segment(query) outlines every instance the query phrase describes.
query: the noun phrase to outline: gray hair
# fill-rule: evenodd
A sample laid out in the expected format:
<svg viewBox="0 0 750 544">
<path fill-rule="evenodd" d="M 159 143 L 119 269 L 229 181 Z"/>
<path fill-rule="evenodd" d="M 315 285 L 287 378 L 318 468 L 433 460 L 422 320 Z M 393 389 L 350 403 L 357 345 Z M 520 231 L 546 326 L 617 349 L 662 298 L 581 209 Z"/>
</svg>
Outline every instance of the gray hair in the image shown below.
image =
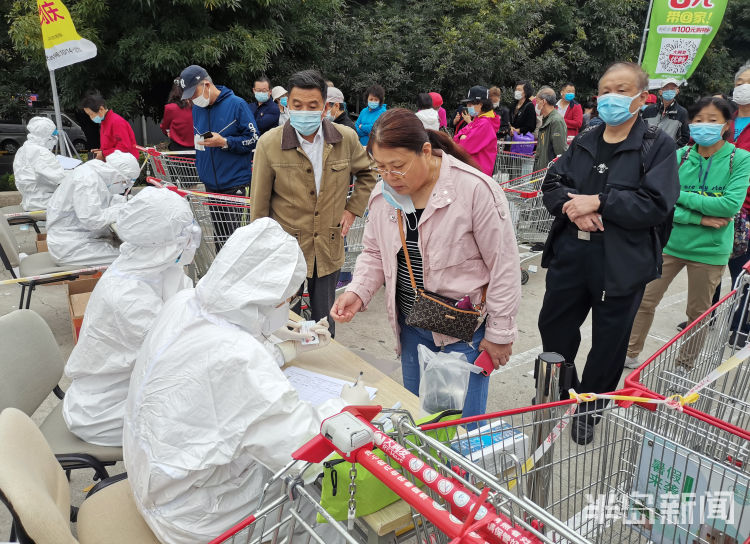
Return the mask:
<svg viewBox="0 0 750 544">
<path fill-rule="evenodd" d="M 750 71 L 750 61 L 746 61 L 744 65 L 742 65 L 738 71 L 736 73 L 734 78 L 735 84 L 742 74 L 748 71 Z"/>
<path fill-rule="evenodd" d="M 542 86 L 538 91 L 536 96 L 541 99 L 545 101 L 549 104 L 553 106 L 557 103 L 557 96 L 555 91 L 549 86 Z"/>
</svg>

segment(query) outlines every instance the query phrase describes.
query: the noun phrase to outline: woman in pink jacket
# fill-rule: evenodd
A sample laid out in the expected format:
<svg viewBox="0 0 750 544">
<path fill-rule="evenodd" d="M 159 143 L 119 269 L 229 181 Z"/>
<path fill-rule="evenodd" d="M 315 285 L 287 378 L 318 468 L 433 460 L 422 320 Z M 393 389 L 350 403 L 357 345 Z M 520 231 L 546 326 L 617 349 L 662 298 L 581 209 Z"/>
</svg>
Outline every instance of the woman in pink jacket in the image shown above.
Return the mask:
<svg viewBox="0 0 750 544">
<path fill-rule="evenodd" d="M 434 351 L 461 352 L 472 362 L 486 349 L 496 369 L 508 362 L 517 333 L 515 319 L 520 299 L 520 266 L 516 241 L 506 198 L 495 182 L 474 167 L 472 159 L 444 133 L 425 129 L 414 113 L 404 109 L 393 109 L 383 114 L 372 130 L 368 149 L 382 178 L 370 196 L 368 220 L 363 237 L 364 249 L 357 262 L 353 280 L 334 304 L 330 315 L 338 322 L 347 322 L 367 306 L 381 286 L 385 283 L 387 311 L 401 357 L 404 387 L 418 395 L 420 378 L 417 347 L 420 343 Z M 469 297 L 473 305 L 479 305 L 486 286 L 485 318 L 469 343 L 404 324 L 414 299 L 397 221 L 397 209 L 403 213 L 407 249 L 417 286 L 454 299 Z M 464 417 L 485 413 L 489 378 L 472 372 L 464 406 Z"/>
<path fill-rule="evenodd" d="M 500 117 L 494 113 L 492 102 L 485 96 L 480 96 L 473 92 L 477 89 L 487 89 L 483 87 L 472 87 L 466 111 L 461 114 L 467 124 L 454 135 L 454 141 L 467 151 L 479 166 L 482 171 L 489 176 L 493 175 L 497 154 L 497 133 L 500 127 L 501 121 Z"/>
</svg>

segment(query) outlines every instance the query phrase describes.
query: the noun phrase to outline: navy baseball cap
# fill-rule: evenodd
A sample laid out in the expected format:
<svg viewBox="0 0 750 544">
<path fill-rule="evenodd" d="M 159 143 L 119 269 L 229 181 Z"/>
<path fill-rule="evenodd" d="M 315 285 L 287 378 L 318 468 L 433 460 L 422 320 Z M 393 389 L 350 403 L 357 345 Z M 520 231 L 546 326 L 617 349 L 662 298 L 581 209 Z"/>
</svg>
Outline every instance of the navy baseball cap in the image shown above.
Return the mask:
<svg viewBox="0 0 750 544">
<path fill-rule="evenodd" d="M 182 90 L 182 100 L 191 99 L 198 84 L 205 79 L 209 77 L 208 72 L 200 66 L 196 65 L 190 65 L 181 72 L 179 80 L 179 84 Z"/>
<path fill-rule="evenodd" d="M 467 94 L 467 98 L 462 100 L 463 103 L 471 102 L 476 103 L 483 99 L 487 99 L 489 96 L 488 92 L 488 88 L 483 86 L 473 86 Z"/>
</svg>

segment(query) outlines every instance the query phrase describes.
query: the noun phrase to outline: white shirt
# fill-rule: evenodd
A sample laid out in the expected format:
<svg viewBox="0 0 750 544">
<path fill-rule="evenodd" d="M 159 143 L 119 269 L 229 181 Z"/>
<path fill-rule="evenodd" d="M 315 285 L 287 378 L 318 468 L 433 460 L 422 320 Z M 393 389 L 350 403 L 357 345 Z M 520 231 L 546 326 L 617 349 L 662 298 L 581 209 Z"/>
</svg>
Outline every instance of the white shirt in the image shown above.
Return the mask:
<svg viewBox="0 0 750 544">
<path fill-rule="evenodd" d="M 570 103 L 568 103 L 568 106 L 563 107 L 562 104 L 562 100 L 561 100 L 557 102 L 557 108 L 560 114 L 564 117 L 566 112 L 568 108 Z"/>
<path fill-rule="evenodd" d="M 324 144 L 324 140 L 322 132 L 322 123 L 311 142 L 309 142 L 302 137 L 299 132 L 295 131 L 300 145 L 312 164 L 316 189 L 316 195 L 319 194 L 322 174 Z"/>
</svg>

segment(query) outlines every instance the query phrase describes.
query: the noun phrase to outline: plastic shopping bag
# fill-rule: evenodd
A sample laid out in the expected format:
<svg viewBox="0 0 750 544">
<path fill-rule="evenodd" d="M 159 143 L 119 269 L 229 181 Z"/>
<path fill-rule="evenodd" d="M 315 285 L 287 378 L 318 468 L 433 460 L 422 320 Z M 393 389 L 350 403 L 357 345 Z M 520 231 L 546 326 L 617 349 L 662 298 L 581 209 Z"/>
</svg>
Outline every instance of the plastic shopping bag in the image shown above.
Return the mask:
<svg viewBox="0 0 750 544">
<path fill-rule="evenodd" d="M 420 369 L 420 382 L 419 393 L 421 408 L 426 413 L 435 413 L 447 410 L 463 410 L 470 374 L 474 370 L 480 371 L 479 367 L 469 363 L 465 355 L 460 353 L 434 352 L 420 344 L 418 350 Z"/>
</svg>

